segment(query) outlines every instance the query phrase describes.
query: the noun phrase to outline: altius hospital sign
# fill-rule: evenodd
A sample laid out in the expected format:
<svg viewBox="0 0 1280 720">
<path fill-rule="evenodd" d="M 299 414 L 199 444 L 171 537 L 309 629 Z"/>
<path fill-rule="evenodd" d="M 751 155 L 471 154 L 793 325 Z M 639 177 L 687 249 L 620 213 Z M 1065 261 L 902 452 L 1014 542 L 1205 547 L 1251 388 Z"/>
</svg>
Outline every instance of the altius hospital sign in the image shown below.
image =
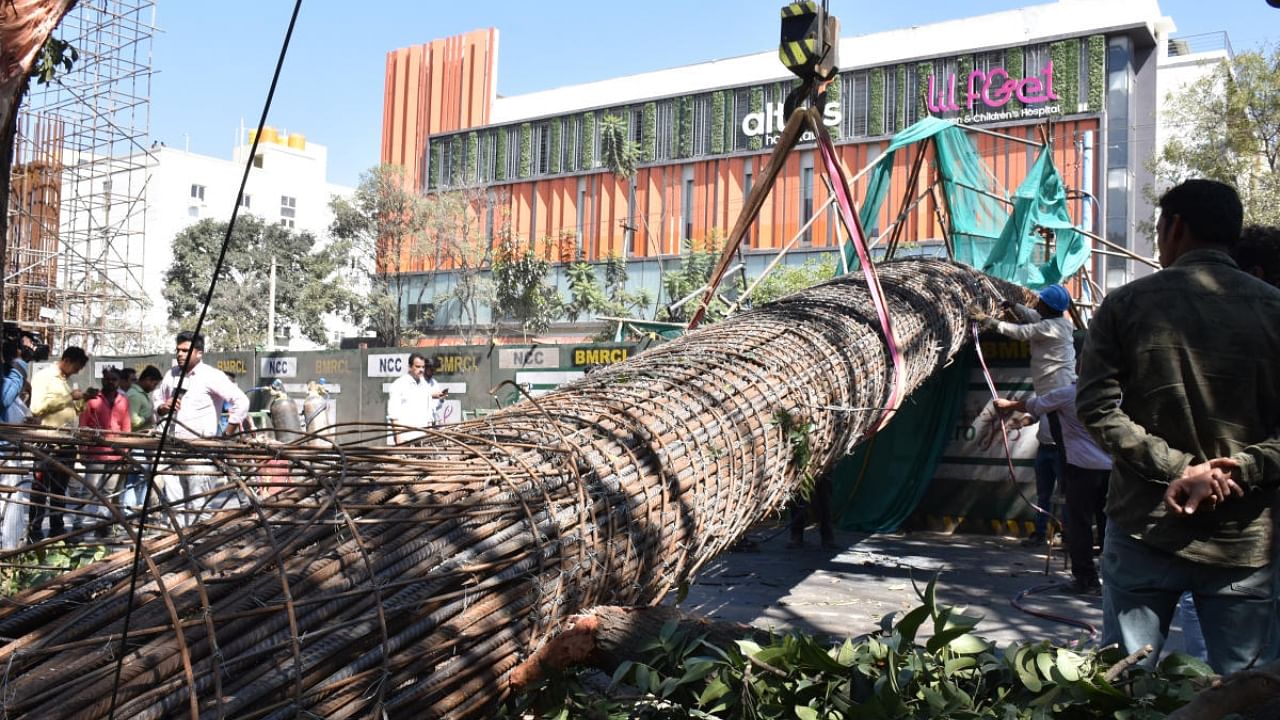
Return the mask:
<svg viewBox="0 0 1280 720">
<path fill-rule="evenodd" d="M 764 110 L 748 113 L 743 119 L 740 126 L 742 133 L 748 138 L 764 135 L 764 145 L 770 146 L 775 144 L 786 123 L 782 102 L 766 106 Z M 825 105 L 822 116 L 824 124 L 829 127 L 838 125 L 842 119 L 842 111 L 839 102 L 830 102 Z M 811 131 L 806 131 L 800 138 L 801 142 L 810 141 L 816 139 Z"/>
</svg>

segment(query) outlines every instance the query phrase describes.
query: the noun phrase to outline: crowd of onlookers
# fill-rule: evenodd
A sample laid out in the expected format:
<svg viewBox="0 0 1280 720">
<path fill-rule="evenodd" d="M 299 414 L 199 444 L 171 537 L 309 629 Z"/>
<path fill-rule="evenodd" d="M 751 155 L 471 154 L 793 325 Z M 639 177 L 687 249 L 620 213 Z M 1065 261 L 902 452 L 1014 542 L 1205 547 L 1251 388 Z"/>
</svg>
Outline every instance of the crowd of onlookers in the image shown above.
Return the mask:
<svg viewBox="0 0 1280 720">
<path fill-rule="evenodd" d="M 37 450 L 39 460 L 27 472 L 18 474 L 9 466 L 6 484 L 13 488 L 5 504 L 0 529 L 0 546 L 7 548 L 62 535 L 94 524 L 97 535 L 106 537 L 113 529 L 106 500 L 127 511 L 139 509 L 145 496 L 146 471 L 152 469 L 143 454 L 125 452 L 112 442 L 113 434 L 150 431 L 163 419 L 171 420 L 175 438 L 211 437 L 227 426 L 239 427 L 249 410 L 248 398 L 225 373 L 203 363 L 204 340 L 199 334 L 184 332 L 176 337 L 174 365 L 166 372 L 150 364 L 140 371 L 105 365 L 100 374 L 100 386 L 81 389 L 73 379 L 90 362 L 86 351 L 73 345 L 64 349 L 58 359 L 31 373 L 31 368 L 49 356 L 35 335 L 10 328 L 3 343 L 3 379 L 0 383 L 0 416 L 5 422 L 34 424 L 55 429 L 79 428 L 88 440 L 77 446 L 59 442 Z M 206 503 L 214 480 L 212 469 L 197 464 L 156 475 L 162 499 L 183 508 L 182 522 L 189 522 L 191 508 Z"/>
</svg>

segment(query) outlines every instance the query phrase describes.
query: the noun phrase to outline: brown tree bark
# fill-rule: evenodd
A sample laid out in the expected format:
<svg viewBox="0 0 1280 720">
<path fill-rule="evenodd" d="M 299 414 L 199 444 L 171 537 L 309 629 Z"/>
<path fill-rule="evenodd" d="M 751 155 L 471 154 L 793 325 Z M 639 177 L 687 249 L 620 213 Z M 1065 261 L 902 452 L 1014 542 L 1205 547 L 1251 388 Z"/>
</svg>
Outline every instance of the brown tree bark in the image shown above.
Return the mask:
<svg viewBox="0 0 1280 720">
<path fill-rule="evenodd" d="M 1201 692 L 1188 704 L 1168 716 L 1168 720 L 1218 720 L 1234 714 L 1246 720 L 1273 720 L 1280 717 L 1280 661 L 1257 669 L 1238 672 L 1226 677 L 1212 687 Z"/>
<path fill-rule="evenodd" d="M 509 684 L 516 690 L 526 688 L 557 672 L 576 666 L 589 666 L 612 674 L 624 661 L 642 661 L 650 654 L 645 648 L 660 636 L 663 627 L 669 622 L 677 623 L 677 632 L 689 636 L 702 636 L 706 642 L 718 647 L 727 647 L 737 640 L 768 641 L 770 633 L 744 624 L 715 621 L 668 606 L 636 607 L 598 606 L 583 614 L 571 618 L 562 630 L 512 671 Z"/>
</svg>

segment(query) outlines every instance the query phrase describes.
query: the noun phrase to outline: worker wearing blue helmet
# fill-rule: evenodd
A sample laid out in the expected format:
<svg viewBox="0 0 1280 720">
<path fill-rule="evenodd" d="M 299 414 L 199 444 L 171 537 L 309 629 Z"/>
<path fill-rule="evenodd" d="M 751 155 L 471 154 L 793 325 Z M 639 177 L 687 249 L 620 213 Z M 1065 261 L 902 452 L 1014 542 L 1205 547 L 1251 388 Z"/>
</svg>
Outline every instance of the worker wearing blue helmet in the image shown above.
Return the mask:
<svg viewBox="0 0 1280 720">
<path fill-rule="evenodd" d="M 1014 303 L 1005 303 L 1006 308 L 1021 322 L 1008 322 L 989 317 L 983 313 L 973 313 L 973 319 L 980 322 L 985 329 L 993 330 L 1009 338 L 1028 342 L 1030 349 L 1030 367 L 1034 392 L 1042 397 L 1052 390 L 1073 384 L 1076 380 L 1076 355 L 1073 343 L 1074 325 L 1065 315 L 1071 303 L 1070 295 L 1062 285 L 1053 284 L 1040 290 L 1033 308 Z M 1039 444 L 1035 464 L 1037 503 L 1040 508 L 1048 508 L 1052 502 L 1054 488 L 1063 473 L 1063 462 L 1061 432 L 1056 413 L 1048 413 L 1039 424 L 1037 434 Z M 1046 543 L 1048 516 L 1037 512 L 1034 532 L 1024 543 L 1030 547 Z"/>
</svg>

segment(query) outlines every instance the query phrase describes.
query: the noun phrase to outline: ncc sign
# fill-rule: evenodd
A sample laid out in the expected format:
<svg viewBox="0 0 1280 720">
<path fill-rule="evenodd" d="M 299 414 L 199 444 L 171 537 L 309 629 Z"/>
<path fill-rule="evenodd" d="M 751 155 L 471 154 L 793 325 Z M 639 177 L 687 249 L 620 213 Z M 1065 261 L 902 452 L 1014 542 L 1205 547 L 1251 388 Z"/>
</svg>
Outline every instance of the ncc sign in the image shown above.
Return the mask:
<svg viewBox="0 0 1280 720">
<path fill-rule="evenodd" d="M 560 354 L 558 348 L 545 347 L 543 348 L 511 348 L 499 350 L 499 369 L 557 369 L 560 365 Z"/>
<path fill-rule="evenodd" d="M 395 377 L 405 374 L 408 369 L 408 361 L 409 353 L 372 355 L 368 356 L 367 376 L 372 378 L 379 377 Z"/>
<path fill-rule="evenodd" d="M 260 359 L 259 376 L 266 378 L 289 378 L 296 377 L 298 365 L 296 357 L 266 357 Z"/>
</svg>

